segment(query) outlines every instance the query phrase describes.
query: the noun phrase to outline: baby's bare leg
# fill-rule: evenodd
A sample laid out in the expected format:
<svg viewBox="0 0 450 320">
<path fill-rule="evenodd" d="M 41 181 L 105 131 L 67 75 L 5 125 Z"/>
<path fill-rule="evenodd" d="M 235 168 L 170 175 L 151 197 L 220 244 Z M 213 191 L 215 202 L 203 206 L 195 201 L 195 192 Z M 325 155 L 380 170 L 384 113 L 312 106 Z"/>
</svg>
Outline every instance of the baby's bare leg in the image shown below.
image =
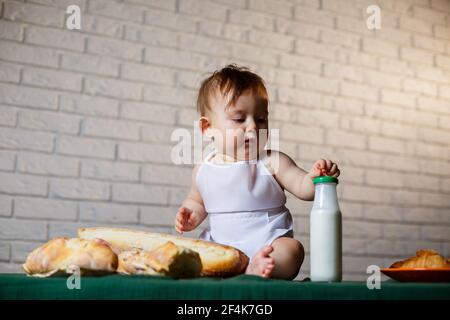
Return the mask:
<svg viewBox="0 0 450 320">
<path fill-rule="evenodd" d="M 304 258 L 304 250 L 303 246 L 299 241 L 292 238 L 286 237 L 280 237 L 273 241 L 272 245 L 274 249 L 270 255 L 274 260 L 274 268 L 270 277 L 274 278 L 290 280 L 294 279 L 297 275 L 303 262 Z"/>
</svg>

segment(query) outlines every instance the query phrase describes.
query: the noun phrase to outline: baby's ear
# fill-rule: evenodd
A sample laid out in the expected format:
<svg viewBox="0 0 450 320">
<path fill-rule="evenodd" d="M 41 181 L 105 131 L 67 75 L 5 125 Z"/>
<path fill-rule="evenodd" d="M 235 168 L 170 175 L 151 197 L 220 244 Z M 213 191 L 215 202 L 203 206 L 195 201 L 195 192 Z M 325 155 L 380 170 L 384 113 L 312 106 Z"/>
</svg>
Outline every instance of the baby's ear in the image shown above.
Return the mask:
<svg viewBox="0 0 450 320">
<path fill-rule="evenodd" d="M 204 116 L 202 116 L 199 120 L 199 128 L 202 134 L 207 134 L 207 129 L 211 127 L 211 124 L 208 118 Z"/>
</svg>

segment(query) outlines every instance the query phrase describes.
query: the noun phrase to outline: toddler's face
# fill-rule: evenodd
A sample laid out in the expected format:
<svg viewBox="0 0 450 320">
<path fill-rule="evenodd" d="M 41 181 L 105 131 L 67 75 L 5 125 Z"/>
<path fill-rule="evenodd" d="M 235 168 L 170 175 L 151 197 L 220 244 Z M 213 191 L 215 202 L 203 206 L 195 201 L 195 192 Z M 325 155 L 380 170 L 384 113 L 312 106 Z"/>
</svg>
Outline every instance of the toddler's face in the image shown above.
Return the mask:
<svg viewBox="0 0 450 320">
<path fill-rule="evenodd" d="M 237 160 L 248 160 L 253 159 L 264 150 L 268 136 L 268 106 L 267 97 L 257 96 L 250 91 L 246 91 L 239 97 L 234 105 L 226 107 L 230 97 L 225 97 L 219 93 L 210 99 L 212 109 L 208 117 L 210 126 L 207 130 L 207 134 L 212 137 L 216 148 L 224 154 L 232 157 Z"/>
</svg>

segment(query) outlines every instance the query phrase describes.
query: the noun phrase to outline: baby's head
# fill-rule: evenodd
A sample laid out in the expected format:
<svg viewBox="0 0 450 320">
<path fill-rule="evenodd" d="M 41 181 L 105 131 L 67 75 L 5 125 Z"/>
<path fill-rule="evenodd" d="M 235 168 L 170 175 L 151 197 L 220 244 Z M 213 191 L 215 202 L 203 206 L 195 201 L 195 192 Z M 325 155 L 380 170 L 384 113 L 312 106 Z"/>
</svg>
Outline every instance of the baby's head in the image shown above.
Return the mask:
<svg viewBox="0 0 450 320">
<path fill-rule="evenodd" d="M 247 68 L 229 65 L 220 70 L 216 71 L 202 82 L 198 95 L 197 106 L 201 116 L 199 123 L 201 132 L 212 139 L 217 150 L 238 160 L 246 160 L 253 159 L 264 150 L 268 135 L 268 95 L 262 78 L 256 74 L 251 72 Z"/>
</svg>

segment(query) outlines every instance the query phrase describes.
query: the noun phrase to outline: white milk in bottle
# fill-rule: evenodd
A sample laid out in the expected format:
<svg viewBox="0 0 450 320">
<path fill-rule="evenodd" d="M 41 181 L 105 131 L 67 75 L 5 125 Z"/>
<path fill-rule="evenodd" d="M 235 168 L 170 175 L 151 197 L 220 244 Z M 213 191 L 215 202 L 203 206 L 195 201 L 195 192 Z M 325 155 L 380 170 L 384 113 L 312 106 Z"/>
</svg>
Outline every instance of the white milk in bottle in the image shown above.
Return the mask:
<svg viewBox="0 0 450 320">
<path fill-rule="evenodd" d="M 321 176 L 313 179 L 315 187 L 315 195 L 314 202 L 310 217 L 310 252 L 311 274 L 311 281 L 339 282 L 342 278 L 342 227 L 341 214 L 338 203 L 336 188 L 339 179 L 328 176 Z"/>
</svg>

